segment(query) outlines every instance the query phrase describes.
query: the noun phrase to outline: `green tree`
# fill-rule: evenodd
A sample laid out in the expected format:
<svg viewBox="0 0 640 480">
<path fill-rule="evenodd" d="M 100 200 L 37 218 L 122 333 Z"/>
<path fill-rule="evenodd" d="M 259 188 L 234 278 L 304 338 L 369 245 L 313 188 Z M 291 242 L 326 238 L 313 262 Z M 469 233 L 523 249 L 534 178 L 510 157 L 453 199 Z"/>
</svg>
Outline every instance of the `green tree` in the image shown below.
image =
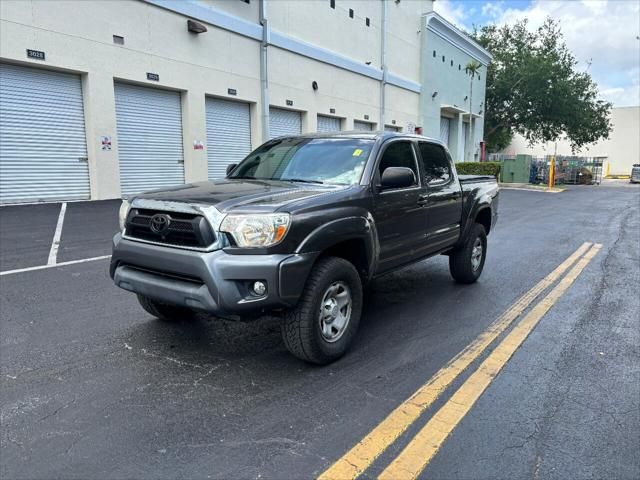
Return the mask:
<svg viewBox="0 0 640 480">
<path fill-rule="evenodd" d="M 531 143 L 554 141 L 566 135 L 574 150 L 608 137 L 611 127 L 609 116 L 611 104 L 599 99 L 598 87 L 587 72 L 577 70 L 577 61 L 566 45 L 558 23 L 549 18 L 535 31 L 530 30 L 526 19 L 515 24 L 502 26 L 488 25 L 475 30 L 471 36 L 494 56 L 488 68 L 485 107 L 485 140 L 490 151 L 497 151 L 507 146 L 516 132 L 521 134 Z"/>
<path fill-rule="evenodd" d="M 465 157 L 464 161 L 472 161 L 473 159 L 475 142 L 474 141 L 474 125 L 472 108 L 473 110 L 473 84 L 476 77 L 479 76 L 479 72 L 482 65 L 475 60 L 473 60 L 465 65 L 465 71 L 470 77 L 469 107 L 469 125 L 470 131 L 468 140 L 466 139 L 467 144 L 465 147 Z"/>
</svg>

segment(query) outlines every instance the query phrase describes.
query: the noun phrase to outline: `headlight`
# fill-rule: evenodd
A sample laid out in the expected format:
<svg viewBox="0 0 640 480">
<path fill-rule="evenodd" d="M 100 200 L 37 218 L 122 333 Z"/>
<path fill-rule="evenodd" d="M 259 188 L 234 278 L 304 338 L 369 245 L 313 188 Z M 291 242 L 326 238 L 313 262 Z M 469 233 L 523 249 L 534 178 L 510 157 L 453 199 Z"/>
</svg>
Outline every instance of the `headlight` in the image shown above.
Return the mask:
<svg viewBox="0 0 640 480">
<path fill-rule="evenodd" d="M 119 221 L 120 231 L 124 231 L 126 219 L 130 208 L 130 204 L 127 200 L 123 200 L 119 211 Z"/>
<path fill-rule="evenodd" d="M 222 222 L 220 230 L 231 234 L 238 246 L 243 247 L 265 247 L 277 244 L 283 239 L 289 229 L 290 221 L 290 215 L 285 213 L 279 213 L 277 214 L 235 215 L 227 215 Z"/>
</svg>

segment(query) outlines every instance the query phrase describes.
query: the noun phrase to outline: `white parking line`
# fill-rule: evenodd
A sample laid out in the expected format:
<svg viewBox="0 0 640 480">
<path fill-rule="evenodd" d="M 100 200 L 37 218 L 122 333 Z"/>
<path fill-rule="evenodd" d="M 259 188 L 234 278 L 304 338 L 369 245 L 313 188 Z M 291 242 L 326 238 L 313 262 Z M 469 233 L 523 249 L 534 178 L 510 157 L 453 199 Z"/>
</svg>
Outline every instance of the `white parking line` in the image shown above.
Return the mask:
<svg viewBox="0 0 640 480">
<path fill-rule="evenodd" d="M 15 274 L 20 273 L 40 270 L 52 268 L 62 267 L 64 266 L 82 263 L 100 260 L 107 259 L 111 258 L 111 255 L 106 255 L 102 256 L 82 259 L 58 263 L 51 265 L 45 265 L 30 267 L 19 269 L 11 270 L 0 272 L 0 276 Z"/>
<path fill-rule="evenodd" d="M 66 212 L 67 203 L 63 201 L 61 208 L 56 227 L 48 259 L 47 265 L 55 265 L 57 262 L 57 256 L 61 237 L 62 229 L 64 221 L 64 217 Z"/>
</svg>

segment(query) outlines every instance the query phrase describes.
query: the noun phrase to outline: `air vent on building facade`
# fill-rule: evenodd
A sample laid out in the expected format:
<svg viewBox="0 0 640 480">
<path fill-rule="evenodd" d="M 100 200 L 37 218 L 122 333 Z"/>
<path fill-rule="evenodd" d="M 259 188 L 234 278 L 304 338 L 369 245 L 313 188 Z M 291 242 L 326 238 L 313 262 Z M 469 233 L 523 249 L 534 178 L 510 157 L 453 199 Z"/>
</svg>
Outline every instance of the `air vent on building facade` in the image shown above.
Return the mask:
<svg viewBox="0 0 640 480">
<path fill-rule="evenodd" d="M 123 36 L 113 35 L 113 43 L 119 45 L 124 45 L 124 38 Z"/>
</svg>

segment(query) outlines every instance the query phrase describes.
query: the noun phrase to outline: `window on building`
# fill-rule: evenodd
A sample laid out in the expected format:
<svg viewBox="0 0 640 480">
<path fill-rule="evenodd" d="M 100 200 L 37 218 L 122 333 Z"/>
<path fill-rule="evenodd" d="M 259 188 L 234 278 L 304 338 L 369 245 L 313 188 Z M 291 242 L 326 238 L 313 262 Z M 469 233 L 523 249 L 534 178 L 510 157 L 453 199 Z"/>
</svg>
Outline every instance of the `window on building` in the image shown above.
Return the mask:
<svg viewBox="0 0 640 480">
<path fill-rule="evenodd" d="M 330 0 L 330 8 L 335 9 L 335 0 Z"/>
<path fill-rule="evenodd" d="M 370 18 L 366 17 L 365 22 L 367 27 L 371 26 L 370 25 Z"/>
<path fill-rule="evenodd" d="M 378 169 L 380 177 L 387 167 L 403 167 L 410 168 L 414 173 L 414 185 L 417 185 L 417 167 L 412 146 L 410 142 L 404 141 L 398 141 L 390 144 L 382 155 Z"/>
<path fill-rule="evenodd" d="M 419 148 L 425 175 L 425 180 L 432 183 L 447 182 L 451 177 L 450 163 L 447 157 L 445 149 L 439 145 L 426 142 L 419 142 Z"/>
<path fill-rule="evenodd" d="M 461 70 L 461 66 L 459 63 L 458 68 L 460 70 Z"/>
<path fill-rule="evenodd" d="M 252 0 L 240 0 L 247 4 L 250 4 L 250 1 Z"/>
<path fill-rule="evenodd" d="M 442 62 L 445 62 L 445 57 L 443 54 L 442 58 Z"/>
<path fill-rule="evenodd" d="M 436 50 L 433 50 L 433 57 L 435 58 L 437 54 Z"/>
<path fill-rule="evenodd" d="M 353 9 L 349 9 L 349 16 L 350 18 L 354 18 L 354 11 Z"/>
<path fill-rule="evenodd" d="M 451 60 L 450 63 L 451 66 L 455 65 L 454 64 L 453 60 Z"/>
</svg>

